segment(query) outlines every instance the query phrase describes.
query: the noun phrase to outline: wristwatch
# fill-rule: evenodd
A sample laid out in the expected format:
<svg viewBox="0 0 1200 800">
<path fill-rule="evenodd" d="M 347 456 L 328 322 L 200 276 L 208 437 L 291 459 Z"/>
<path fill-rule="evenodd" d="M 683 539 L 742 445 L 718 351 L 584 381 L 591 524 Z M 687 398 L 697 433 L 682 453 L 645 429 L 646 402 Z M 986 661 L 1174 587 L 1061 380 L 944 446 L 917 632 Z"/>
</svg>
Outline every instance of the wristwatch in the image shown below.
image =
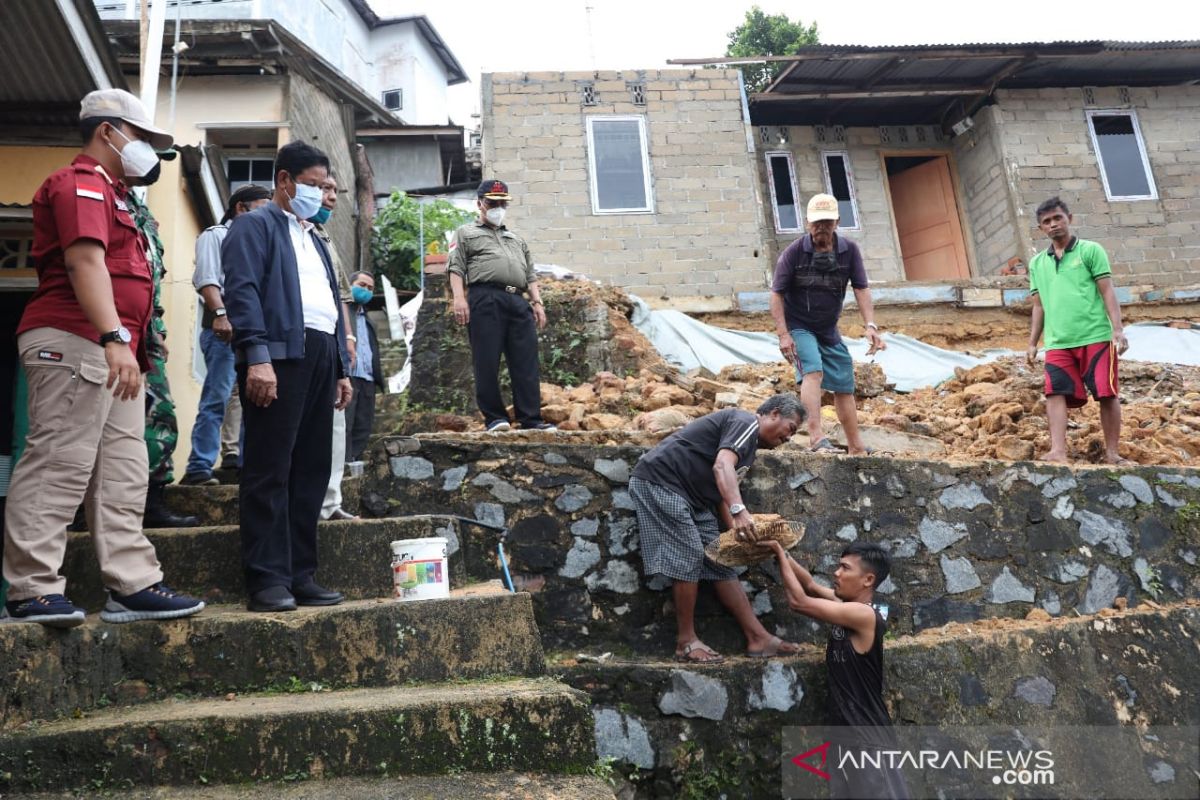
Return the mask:
<svg viewBox="0 0 1200 800">
<path fill-rule="evenodd" d="M 224 306 L 216 309 L 212 312 L 215 317 L 225 317 L 227 314 L 227 310 Z"/>
<path fill-rule="evenodd" d="M 730 510 L 731 516 L 735 516 L 745 511 L 746 511 L 746 506 L 739 503 L 737 503 L 730 506 Z"/>
<path fill-rule="evenodd" d="M 879 329 L 877 324 L 873 322 L 866 322 L 865 327 L 877 330 Z"/>
<path fill-rule="evenodd" d="M 104 346 L 110 343 L 119 343 L 128 344 L 132 341 L 132 337 L 128 329 L 123 326 L 118 327 L 118 328 L 103 334 L 99 338 L 99 345 Z"/>
</svg>

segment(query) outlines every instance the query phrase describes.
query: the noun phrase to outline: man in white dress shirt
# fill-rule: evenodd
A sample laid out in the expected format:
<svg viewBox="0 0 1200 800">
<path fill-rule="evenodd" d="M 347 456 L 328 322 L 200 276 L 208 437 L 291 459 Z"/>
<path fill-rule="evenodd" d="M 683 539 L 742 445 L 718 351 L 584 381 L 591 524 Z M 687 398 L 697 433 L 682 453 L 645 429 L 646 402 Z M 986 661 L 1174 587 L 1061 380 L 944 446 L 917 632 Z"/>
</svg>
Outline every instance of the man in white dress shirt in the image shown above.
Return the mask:
<svg viewBox="0 0 1200 800">
<path fill-rule="evenodd" d="M 301 605 L 332 605 L 342 601 L 342 594 L 320 586 L 314 578 L 317 567 L 317 523 L 330 470 L 333 409 L 344 409 L 351 396 L 348 355 L 336 281 L 328 248 L 315 232 L 310 218 L 318 214 L 323 199 L 320 185 L 329 172 L 329 160 L 320 150 L 300 140 L 280 148 L 275 163 L 275 189 L 271 203 L 235 219 L 222 247 L 226 306 L 233 329 L 239 388 L 244 410 L 245 441 L 240 482 L 240 519 L 242 550 L 250 611 L 290 611 Z"/>
</svg>

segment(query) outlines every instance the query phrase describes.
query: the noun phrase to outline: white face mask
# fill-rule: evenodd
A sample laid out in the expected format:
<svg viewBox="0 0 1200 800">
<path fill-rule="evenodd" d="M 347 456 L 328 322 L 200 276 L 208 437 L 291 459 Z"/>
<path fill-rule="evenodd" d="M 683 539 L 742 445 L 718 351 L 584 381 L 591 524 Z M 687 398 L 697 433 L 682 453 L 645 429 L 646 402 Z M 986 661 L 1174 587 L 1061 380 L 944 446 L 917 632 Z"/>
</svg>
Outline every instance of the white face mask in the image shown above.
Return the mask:
<svg viewBox="0 0 1200 800">
<path fill-rule="evenodd" d="M 139 178 L 147 176 L 160 162 L 157 154 L 149 142 L 138 139 L 131 139 L 118 129 L 112 129 L 128 142 L 123 149 L 118 150 L 110 142 L 109 146 L 120 155 L 125 176 Z"/>
<path fill-rule="evenodd" d="M 485 213 L 485 217 L 490 224 L 499 228 L 503 223 L 506 214 L 506 208 L 502 207 L 494 207 L 488 209 Z"/>
</svg>

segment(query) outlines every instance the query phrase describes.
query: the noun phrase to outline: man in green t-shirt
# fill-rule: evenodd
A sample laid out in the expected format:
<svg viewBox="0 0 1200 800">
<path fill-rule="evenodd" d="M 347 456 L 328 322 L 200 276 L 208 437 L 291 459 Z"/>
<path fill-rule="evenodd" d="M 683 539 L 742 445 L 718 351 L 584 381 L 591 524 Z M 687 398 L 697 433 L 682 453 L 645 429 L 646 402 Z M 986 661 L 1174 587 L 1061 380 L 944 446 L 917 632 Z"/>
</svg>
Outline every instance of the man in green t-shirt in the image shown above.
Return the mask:
<svg viewBox="0 0 1200 800">
<path fill-rule="evenodd" d="M 1034 257 L 1028 269 L 1033 310 L 1027 358 L 1030 365 L 1035 364 L 1040 336 L 1045 335 L 1045 396 L 1051 447 L 1041 460 L 1064 463 L 1068 461 L 1066 434 L 1068 409 L 1086 405 L 1088 391 L 1099 402 L 1101 425 L 1105 442 L 1105 461 L 1114 464 L 1129 464 L 1118 452 L 1121 418 L 1116 358 L 1128 349 L 1106 252 L 1099 244 L 1072 236 L 1069 225 L 1074 221 L 1065 203 L 1056 196 L 1040 204 L 1036 213 L 1039 227 L 1052 244 Z"/>
</svg>

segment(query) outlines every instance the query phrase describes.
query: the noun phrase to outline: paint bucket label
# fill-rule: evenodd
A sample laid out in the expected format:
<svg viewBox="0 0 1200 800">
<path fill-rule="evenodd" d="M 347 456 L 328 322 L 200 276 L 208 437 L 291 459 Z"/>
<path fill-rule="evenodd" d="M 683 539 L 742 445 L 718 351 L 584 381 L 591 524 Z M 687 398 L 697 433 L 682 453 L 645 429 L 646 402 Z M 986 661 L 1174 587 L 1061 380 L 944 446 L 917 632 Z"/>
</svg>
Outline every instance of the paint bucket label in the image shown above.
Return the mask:
<svg viewBox="0 0 1200 800">
<path fill-rule="evenodd" d="M 449 597 L 449 582 L 447 552 L 447 539 L 438 537 L 424 539 L 398 540 L 391 543 L 392 553 L 393 598 L 404 601 Z"/>
</svg>

